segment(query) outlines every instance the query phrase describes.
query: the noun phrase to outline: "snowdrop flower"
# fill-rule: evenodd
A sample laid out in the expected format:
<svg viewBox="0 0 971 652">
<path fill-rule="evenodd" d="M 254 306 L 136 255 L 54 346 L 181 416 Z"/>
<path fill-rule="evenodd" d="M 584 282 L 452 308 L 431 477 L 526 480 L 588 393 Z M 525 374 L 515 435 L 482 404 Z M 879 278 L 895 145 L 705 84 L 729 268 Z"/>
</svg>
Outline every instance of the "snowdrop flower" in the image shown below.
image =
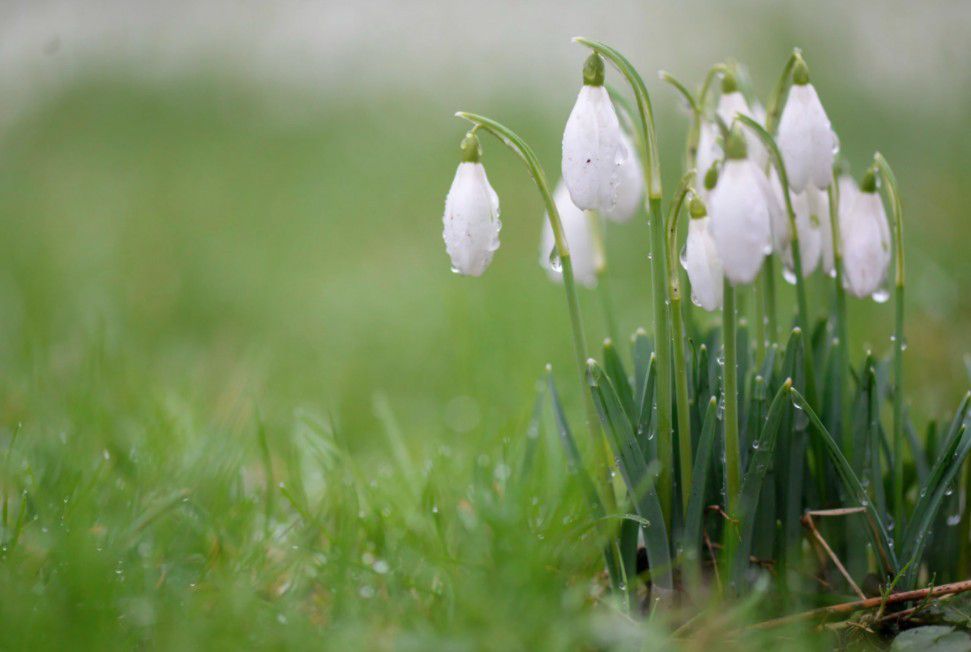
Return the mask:
<svg viewBox="0 0 971 652">
<path fill-rule="evenodd" d="M 764 182 L 764 174 L 755 162 L 748 158 L 745 140 L 738 128 L 734 128 L 728 137 L 725 147 L 726 160 L 722 168 L 717 184 L 710 194 L 709 209 L 711 217 L 710 228 L 724 272 L 733 285 L 748 283 L 754 280 L 761 266 L 763 258 L 772 251 L 771 217 Z"/>
<path fill-rule="evenodd" d="M 723 295 L 723 272 L 716 245 L 710 231 L 710 219 L 707 215 L 704 204 L 694 197 L 689 205 L 691 215 L 686 243 L 684 264 L 691 287 L 691 299 L 697 305 L 708 311 L 716 311 L 722 307 Z"/>
<path fill-rule="evenodd" d="M 809 206 L 811 215 L 816 216 L 820 237 L 820 265 L 824 273 L 830 276 L 835 276 L 835 270 L 832 227 L 830 216 L 830 206 L 828 193 L 824 190 L 813 188 L 807 188 Z"/>
<path fill-rule="evenodd" d="M 562 224 L 576 281 L 585 287 L 592 288 L 596 286 L 599 272 L 603 264 L 603 257 L 597 242 L 591 221 L 597 219 L 597 215 L 580 210 L 573 202 L 566 186 L 561 179 L 554 192 L 554 199 Z M 541 238 L 539 261 L 541 266 L 546 269 L 550 278 L 555 281 L 562 281 L 562 272 L 555 249 L 555 240 L 548 216 L 545 217 Z"/>
<path fill-rule="evenodd" d="M 464 275 L 479 276 L 486 270 L 499 246 L 499 234 L 500 228 L 498 196 L 490 185 L 484 168 L 480 161 L 481 152 L 477 138 L 471 131 L 463 141 L 461 147 L 462 157 L 446 199 L 443 219 L 444 225 L 443 236 L 447 252 L 451 259 L 453 272 Z"/>
<path fill-rule="evenodd" d="M 793 71 L 793 82 L 779 123 L 777 141 L 783 157 L 793 192 L 801 192 L 811 183 L 818 188 L 825 189 L 831 184 L 833 163 L 838 147 L 838 141 L 816 91 L 809 81 L 809 71 L 804 61 L 798 60 Z"/>
<path fill-rule="evenodd" d="M 751 118 L 762 124 L 762 119 L 758 118 L 751 108 L 743 95 L 738 88 L 736 78 L 730 73 L 726 72 L 722 79 L 722 92 L 717 106 L 716 111 L 726 125 L 730 125 L 735 121 L 736 115 L 740 114 Z M 749 157 L 760 167 L 764 167 L 768 160 L 768 154 L 760 139 L 754 133 L 746 132 L 744 136 L 748 147 Z"/>
<path fill-rule="evenodd" d="M 795 220 L 798 237 L 802 276 L 809 276 L 819 264 L 822 252 L 822 241 L 819 217 L 816 212 L 818 209 L 815 197 L 811 197 L 816 189 L 808 188 L 802 192 L 792 196 L 792 202 L 795 213 Z M 780 253 L 787 270 L 787 279 L 794 283 L 795 279 L 792 271 L 794 267 L 791 246 Z"/>
<path fill-rule="evenodd" d="M 877 191 L 875 173 L 869 170 L 845 214 L 841 214 L 841 231 L 845 286 L 850 293 L 860 298 L 882 294 L 882 287 L 891 259 L 891 244 L 888 220 L 881 198 Z"/>
<path fill-rule="evenodd" d="M 574 203 L 582 209 L 606 212 L 614 209 L 622 176 L 622 169 L 627 161 L 627 151 L 618 119 L 604 84 L 604 64 L 599 55 L 593 54 L 586 61 L 583 74 L 584 82 L 566 125 L 562 142 L 562 175 Z"/>
<path fill-rule="evenodd" d="M 612 208 L 600 210 L 602 216 L 612 221 L 621 223 L 628 222 L 641 208 L 644 195 L 644 184 L 643 167 L 635 152 L 634 144 L 627 135 L 622 133 L 622 141 L 626 152 L 625 157 L 626 163 L 621 168 L 615 204 Z"/>
</svg>

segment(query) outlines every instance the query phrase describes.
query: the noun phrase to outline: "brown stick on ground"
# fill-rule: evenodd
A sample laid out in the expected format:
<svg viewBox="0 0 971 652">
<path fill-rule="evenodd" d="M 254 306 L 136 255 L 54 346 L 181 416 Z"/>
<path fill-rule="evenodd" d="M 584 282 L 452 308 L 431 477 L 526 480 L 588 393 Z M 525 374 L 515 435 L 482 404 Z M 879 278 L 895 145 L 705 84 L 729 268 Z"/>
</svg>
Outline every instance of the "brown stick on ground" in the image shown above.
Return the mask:
<svg viewBox="0 0 971 652">
<path fill-rule="evenodd" d="M 892 594 L 885 598 L 877 597 L 829 606 L 759 623 L 751 627 L 755 629 L 768 629 L 785 625 L 837 614 L 847 614 L 858 610 L 869 609 L 881 606 L 914 600 L 954 594 L 971 591 L 971 579 L 958 582 Z"/>
<path fill-rule="evenodd" d="M 823 510 L 815 512 L 810 511 L 805 514 L 802 519 L 803 525 L 808 528 L 818 544 L 819 544 L 855 593 L 862 599 L 866 599 L 866 596 L 852 578 L 850 574 L 816 527 L 812 517 L 815 516 L 830 516 L 857 513 L 856 510 L 851 511 L 841 510 L 837 514 L 832 510 Z"/>
</svg>

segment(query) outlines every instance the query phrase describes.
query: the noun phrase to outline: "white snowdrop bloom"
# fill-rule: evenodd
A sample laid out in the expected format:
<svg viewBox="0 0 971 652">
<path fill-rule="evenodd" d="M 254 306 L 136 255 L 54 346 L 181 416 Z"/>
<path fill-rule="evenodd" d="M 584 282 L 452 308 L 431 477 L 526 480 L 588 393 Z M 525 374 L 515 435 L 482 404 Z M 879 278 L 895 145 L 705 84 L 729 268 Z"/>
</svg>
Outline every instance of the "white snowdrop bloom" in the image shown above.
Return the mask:
<svg viewBox="0 0 971 652">
<path fill-rule="evenodd" d="M 830 206 L 828 192 L 814 187 L 806 188 L 806 190 L 810 214 L 816 217 L 820 238 L 820 265 L 823 272 L 831 277 L 835 274 L 835 269 L 832 225 L 830 215 Z"/>
<path fill-rule="evenodd" d="M 778 127 L 777 141 L 783 157 L 793 192 L 801 192 L 811 183 L 818 188 L 828 188 L 832 179 L 832 168 L 838 145 L 838 140 L 815 89 L 809 82 L 808 70 L 802 62 L 796 64 L 793 76 L 793 82 Z"/>
<path fill-rule="evenodd" d="M 709 121 L 702 121 L 700 128 L 698 146 L 696 154 L 695 167 L 697 177 L 695 187 L 702 196 L 707 196 L 704 179 L 706 174 L 711 167 L 721 156 L 721 150 L 718 143 L 719 131 L 716 123 Z"/>
<path fill-rule="evenodd" d="M 501 227 L 498 196 L 490 185 L 484 168 L 480 161 L 478 142 L 474 135 L 468 135 L 462 144 L 463 160 L 459 165 L 445 202 L 443 239 L 455 273 L 472 276 L 480 276 L 488 266 L 500 244 L 499 233 Z"/>
<path fill-rule="evenodd" d="M 765 190 L 764 174 L 757 164 L 746 157 L 746 147 L 744 139 L 737 127 L 731 133 L 725 148 L 726 160 L 722 168 L 717 184 L 710 194 L 709 211 L 711 218 L 710 227 L 725 274 L 734 285 L 749 283 L 756 277 L 764 257 L 772 251 L 772 235 L 770 211 Z"/>
<path fill-rule="evenodd" d="M 580 91 L 565 128 L 562 141 L 562 174 L 574 203 L 579 207 L 586 210 L 610 211 L 615 205 L 622 176 L 622 168 L 629 163 L 623 134 L 616 113 L 603 82 L 604 78 L 603 61 L 595 54 L 588 59 L 584 69 L 584 84 Z"/>
<path fill-rule="evenodd" d="M 707 217 L 694 218 L 690 220 L 685 250 L 685 267 L 691 287 L 691 299 L 697 305 L 708 311 L 718 310 L 722 307 L 723 295 L 723 272 L 716 245 L 709 228 L 711 218 Z"/>
<path fill-rule="evenodd" d="M 718 114 L 727 125 L 731 125 L 739 113 L 763 124 L 754 113 L 743 95 L 737 88 L 736 83 L 733 77 L 727 76 L 723 78 L 722 91 L 716 110 Z M 758 136 L 747 130 L 744 134 L 748 148 L 749 158 L 760 167 L 764 167 L 768 160 L 768 153 Z"/>
<path fill-rule="evenodd" d="M 773 250 L 782 257 L 790 250 L 791 234 L 791 228 L 785 203 L 781 183 L 774 167 L 772 167 L 767 178 L 763 175 L 764 180 L 763 189 L 769 210 L 773 245 Z"/>
<path fill-rule="evenodd" d="M 846 214 L 840 217 L 845 288 L 853 295 L 862 298 L 874 295 L 881 290 L 891 259 L 891 241 L 886 212 L 880 196 L 876 191 L 875 180 L 870 172 L 862 187 L 847 209 Z"/>
<path fill-rule="evenodd" d="M 566 186 L 561 179 L 554 192 L 554 199 L 561 221 L 571 260 L 575 280 L 585 287 L 592 288 L 597 285 L 597 274 L 603 263 L 602 256 L 590 221 L 598 218 L 595 214 L 589 214 L 577 207 L 573 202 Z M 554 250 L 555 238 L 547 215 L 544 219 L 540 245 L 539 262 L 552 280 L 562 281 L 562 270 Z"/>
<path fill-rule="evenodd" d="M 796 228 L 798 233 L 799 250 L 802 276 L 809 276 L 816 268 L 820 261 L 822 251 L 821 232 L 819 226 L 818 216 L 814 213 L 816 201 L 810 198 L 810 188 L 792 196 L 792 202 L 795 213 Z M 794 280 L 791 275 L 794 268 L 791 245 L 780 255 L 789 273 L 789 279 Z"/>
<path fill-rule="evenodd" d="M 626 152 L 626 162 L 621 168 L 615 204 L 612 208 L 601 210 L 601 215 L 614 222 L 627 222 L 641 209 L 644 196 L 644 184 L 643 167 L 635 152 L 634 144 L 626 134 L 622 134 L 622 139 Z"/>
<path fill-rule="evenodd" d="M 838 212 L 841 229 L 842 232 L 843 221 L 853 203 L 861 192 L 857 183 L 850 174 L 845 173 L 840 175 L 837 181 L 838 185 Z"/>
</svg>

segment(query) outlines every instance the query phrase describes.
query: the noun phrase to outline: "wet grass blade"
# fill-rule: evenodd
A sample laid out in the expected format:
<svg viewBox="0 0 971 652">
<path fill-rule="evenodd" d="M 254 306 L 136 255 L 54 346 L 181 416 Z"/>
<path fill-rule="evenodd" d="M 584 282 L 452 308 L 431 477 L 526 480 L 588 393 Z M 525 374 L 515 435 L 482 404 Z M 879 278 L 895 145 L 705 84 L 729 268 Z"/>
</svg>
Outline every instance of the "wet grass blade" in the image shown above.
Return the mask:
<svg viewBox="0 0 971 652">
<path fill-rule="evenodd" d="M 634 396 L 638 400 L 643 396 L 653 352 L 653 346 L 648 336 L 643 328 L 638 328 L 631 338 L 631 350 L 634 368 Z M 638 409 L 641 407 L 638 401 Z"/>
<path fill-rule="evenodd" d="M 670 549 L 665 522 L 655 488 L 655 474 L 649 468 L 636 438 L 634 430 L 623 409 L 616 392 L 602 368 L 592 360 L 588 364 L 587 375 L 595 405 L 618 460 L 619 467 L 638 514 L 649 522 L 643 529 L 652 581 L 659 588 L 669 590 L 673 588 Z"/>
<path fill-rule="evenodd" d="M 578 446 L 570 428 L 553 377 L 551 368 L 547 366 L 547 388 L 553 409 L 554 420 L 559 438 L 565 452 L 569 473 L 576 475 L 584 490 L 592 509 L 597 517 L 602 517 L 606 512 L 604 505 L 584 465 Z"/>
<path fill-rule="evenodd" d="M 652 422 L 654 411 L 656 376 L 655 354 L 651 353 L 649 357 L 648 368 L 641 394 L 638 400 L 638 416 L 635 422 L 637 440 L 644 453 L 648 454 L 648 459 L 655 459 L 654 450 L 655 444 L 651 435 Z"/>
<path fill-rule="evenodd" d="M 823 444 L 843 483 L 847 494 L 865 508 L 866 512 L 869 532 L 875 548 L 879 554 L 885 570 L 889 574 L 896 574 L 900 567 L 882 519 L 873 504 L 869 499 L 859 480 L 834 440 L 806 400 L 794 387 L 789 391 L 796 407 L 805 411 L 816 434 Z"/>
</svg>

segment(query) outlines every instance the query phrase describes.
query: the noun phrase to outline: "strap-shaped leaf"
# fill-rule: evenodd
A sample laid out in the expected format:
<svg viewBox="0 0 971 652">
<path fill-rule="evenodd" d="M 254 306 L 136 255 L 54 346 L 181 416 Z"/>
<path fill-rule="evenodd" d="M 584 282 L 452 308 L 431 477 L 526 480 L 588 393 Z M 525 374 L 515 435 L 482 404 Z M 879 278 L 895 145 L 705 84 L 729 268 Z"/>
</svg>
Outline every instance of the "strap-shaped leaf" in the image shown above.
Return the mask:
<svg viewBox="0 0 971 652">
<path fill-rule="evenodd" d="M 875 548 L 878 552 L 885 570 L 889 574 L 895 574 L 901 569 L 883 522 L 875 507 L 869 499 L 858 478 L 835 442 L 807 401 L 795 388 L 790 388 L 790 394 L 795 406 L 805 411 L 816 434 L 822 442 L 842 481 L 847 494 L 865 508 L 869 533 Z"/>
<path fill-rule="evenodd" d="M 553 409 L 554 420 L 561 443 L 565 452 L 568 466 L 568 472 L 576 475 L 587 496 L 596 517 L 603 517 L 606 513 L 605 508 L 592 480 L 588 474 L 575 439 L 569 426 L 553 377 L 551 369 L 547 368 L 547 385 Z"/>
<path fill-rule="evenodd" d="M 738 503 L 739 509 L 738 513 L 740 542 L 736 550 L 736 555 L 733 567 L 736 586 L 741 588 L 748 565 L 760 496 L 764 479 L 774 463 L 776 442 L 785 409 L 788 404 L 787 400 L 789 391 L 792 386 L 792 380 L 787 378 L 772 400 L 762 431 L 750 456 Z"/>
<path fill-rule="evenodd" d="M 954 481 L 965 458 L 971 450 L 971 433 L 966 430 L 964 423 L 971 398 L 971 394 L 965 396 L 955 415 L 947 434 L 941 454 L 930 473 L 928 483 L 922 487 L 919 499 L 903 536 L 903 558 L 911 563 L 907 575 L 908 583 L 915 579 L 921 556 L 928 540 L 932 524 L 942 504 L 948 488 Z"/>
<path fill-rule="evenodd" d="M 717 401 L 716 397 L 711 397 L 707 404 L 700 437 L 696 453 L 692 475 L 691 493 L 685 518 L 684 542 L 686 548 L 696 547 L 700 543 L 706 487 L 713 452 L 715 444 Z"/>
<path fill-rule="evenodd" d="M 604 369 L 616 390 L 621 403 L 631 423 L 636 423 L 638 413 L 635 407 L 633 392 L 621 359 L 612 341 L 608 337 L 603 344 Z"/>
<path fill-rule="evenodd" d="M 639 399 L 644 393 L 644 388 L 647 380 L 650 363 L 653 356 L 653 346 L 649 337 L 643 328 L 638 328 L 635 332 L 631 339 L 631 349 L 634 368 L 634 395 L 638 402 L 638 410 L 640 407 Z"/>
<path fill-rule="evenodd" d="M 638 442 L 648 459 L 652 459 L 656 457 L 653 453 L 655 446 L 652 433 L 655 397 L 656 375 L 656 359 L 655 354 L 651 352 L 648 363 L 647 372 L 641 394 L 638 400 L 638 417 L 635 422 L 636 434 Z"/>
<path fill-rule="evenodd" d="M 601 418 L 602 423 L 617 457 L 618 465 L 638 514 L 649 522 L 643 529 L 652 581 L 659 588 L 671 590 L 673 586 L 670 551 L 665 522 L 656 491 L 654 479 L 655 473 L 651 473 L 635 435 L 633 427 L 625 414 L 615 390 L 601 367 L 595 361 L 589 360 L 587 371 L 587 377 L 594 403 Z"/>
</svg>

